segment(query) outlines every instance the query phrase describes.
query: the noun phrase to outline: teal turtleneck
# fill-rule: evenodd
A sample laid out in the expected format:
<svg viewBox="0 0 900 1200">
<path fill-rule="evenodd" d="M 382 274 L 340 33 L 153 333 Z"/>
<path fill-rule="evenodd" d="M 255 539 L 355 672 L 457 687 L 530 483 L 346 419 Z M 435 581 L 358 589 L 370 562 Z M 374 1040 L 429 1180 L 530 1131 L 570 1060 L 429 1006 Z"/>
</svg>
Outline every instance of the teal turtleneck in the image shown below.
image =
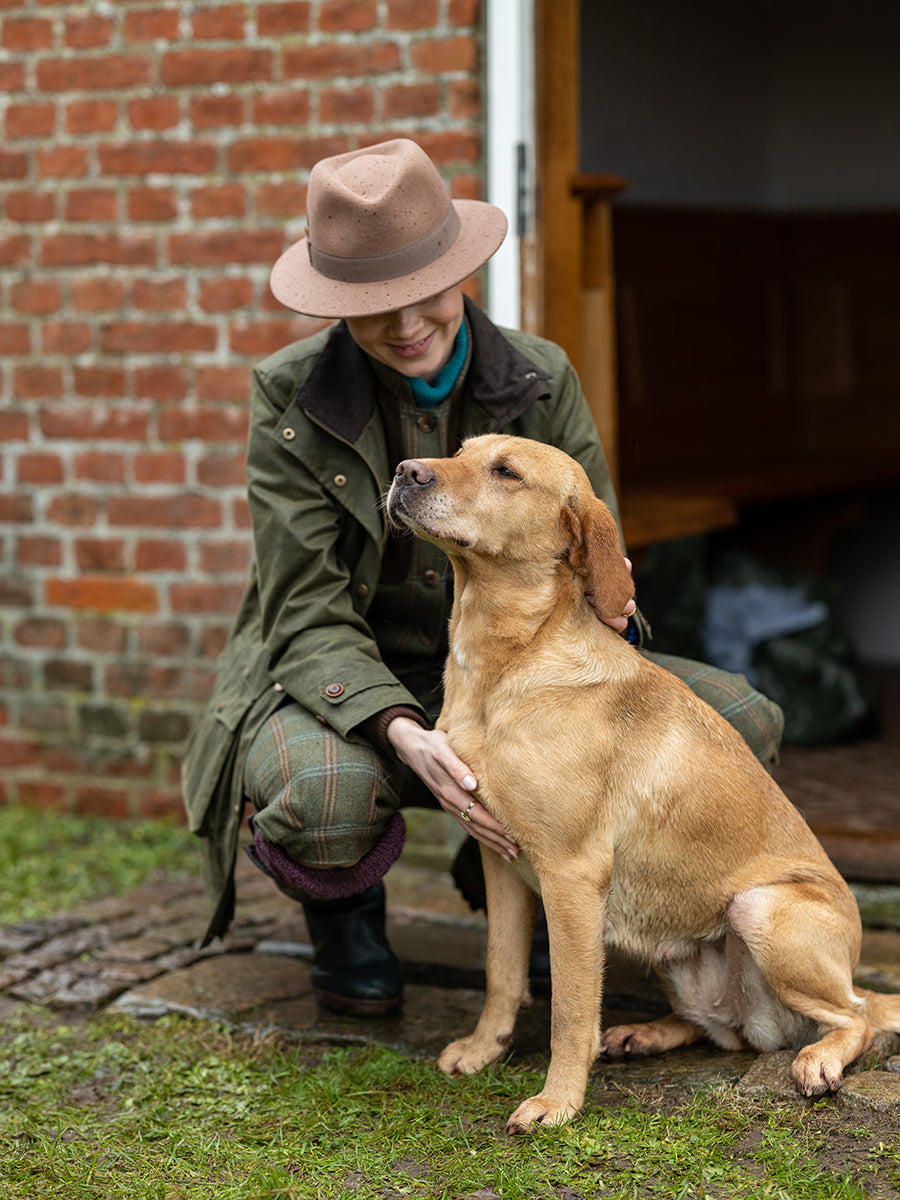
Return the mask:
<svg viewBox="0 0 900 1200">
<path fill-rule="evenodd" d="M 465 363 L 468 349 L 468 337 L 465 320 L 463 320 L 455 340 L 452 354 L 448 361 L 431 382 L 412 376 L 409 381 L 414 399 L 418 407 L 429 409 L 433 408 L 450 394 Z"/>
</svg>

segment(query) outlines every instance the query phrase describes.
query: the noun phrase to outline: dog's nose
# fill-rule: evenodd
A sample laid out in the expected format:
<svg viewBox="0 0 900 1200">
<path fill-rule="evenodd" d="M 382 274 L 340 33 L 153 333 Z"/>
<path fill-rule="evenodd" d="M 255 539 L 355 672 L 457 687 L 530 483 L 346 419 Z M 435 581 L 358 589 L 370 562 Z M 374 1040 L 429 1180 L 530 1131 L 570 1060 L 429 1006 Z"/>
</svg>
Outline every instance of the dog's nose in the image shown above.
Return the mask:
<svg viewBox="0 0 900 1200">
<path fill-rule="evenodd" d="M 407 486 L 427 486 L 433 483 L 435 479 L 434 471 L 420 460 L 411 459 L 405 460 L 398 464 L 395 474 L 398 481 Z"/>
</svg>

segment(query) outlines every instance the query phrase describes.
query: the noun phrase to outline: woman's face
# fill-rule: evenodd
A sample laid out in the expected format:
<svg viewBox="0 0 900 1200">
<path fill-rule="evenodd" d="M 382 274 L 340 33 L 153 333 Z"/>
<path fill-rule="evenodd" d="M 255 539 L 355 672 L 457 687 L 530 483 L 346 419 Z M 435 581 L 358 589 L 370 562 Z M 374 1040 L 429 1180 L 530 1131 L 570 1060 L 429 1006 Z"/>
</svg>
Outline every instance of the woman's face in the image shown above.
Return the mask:
<svg viewBox="0 0 900 1200">
<path fill-rule="evenodd" d="M 430 382 L 451 357 L 456 336 L 462 322 L 464 309 L 462 291 L 458 285 L 416 304 L 385 313 L 347 319 L 347 325 L 356 343 L 369 355 L 407 377 L 420 377 Z"/>
</svg>

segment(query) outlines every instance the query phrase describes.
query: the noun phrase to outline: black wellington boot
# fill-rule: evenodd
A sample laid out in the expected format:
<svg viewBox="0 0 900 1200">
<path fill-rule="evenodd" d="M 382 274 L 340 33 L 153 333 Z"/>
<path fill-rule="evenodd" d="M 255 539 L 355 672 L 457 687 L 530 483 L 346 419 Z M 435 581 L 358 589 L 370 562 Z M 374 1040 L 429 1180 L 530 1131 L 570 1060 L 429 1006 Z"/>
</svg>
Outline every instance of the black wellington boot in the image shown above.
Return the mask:
<svg viewBox="0 0 900 1200">
<path fill-rule="evenodd" d="M 314 952 L 311 981 L 318 1005 L 325 1010 L 356 1017 L 380 1017 L 396 1014 L 403 1002 L 402 968 L 388 942 L 385 930 L 385 895 L 383 883 L 378 882 L 362 892 L 343 899 L 318 901 L 303 898 L 303 908 Z"/>
</svg>

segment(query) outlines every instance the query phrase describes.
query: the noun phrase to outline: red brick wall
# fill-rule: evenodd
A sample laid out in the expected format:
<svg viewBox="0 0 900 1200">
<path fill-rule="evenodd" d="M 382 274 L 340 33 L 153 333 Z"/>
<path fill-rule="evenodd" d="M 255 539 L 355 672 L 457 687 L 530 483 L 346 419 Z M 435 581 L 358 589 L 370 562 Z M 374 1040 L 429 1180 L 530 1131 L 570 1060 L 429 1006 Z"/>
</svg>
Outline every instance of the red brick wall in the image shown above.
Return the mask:
<svg viewBox="0 0 900 1200">
<path fill-rule="evenodd" d="M 241 593 L 250 551 L 243 468 L 248 368 L 254 360 L 316 326 L 278 307 L 267 291 L 268 270 L 285 245 L 302 234 L 307 170 L 319 157 L 399 134 L 415 137 L 439 163 L 457 196 L 478 196 L 482 185 L 479 0 L 289 0 L 197 3 L 187 0 L 119 0 L 103 5 L 0 0 L 0 212 L 0 552 L 0 799 L 114 815 L 180 811 L 178 764 L 183 744 L 210 691 L 215 664 Z"/>
</svg>

